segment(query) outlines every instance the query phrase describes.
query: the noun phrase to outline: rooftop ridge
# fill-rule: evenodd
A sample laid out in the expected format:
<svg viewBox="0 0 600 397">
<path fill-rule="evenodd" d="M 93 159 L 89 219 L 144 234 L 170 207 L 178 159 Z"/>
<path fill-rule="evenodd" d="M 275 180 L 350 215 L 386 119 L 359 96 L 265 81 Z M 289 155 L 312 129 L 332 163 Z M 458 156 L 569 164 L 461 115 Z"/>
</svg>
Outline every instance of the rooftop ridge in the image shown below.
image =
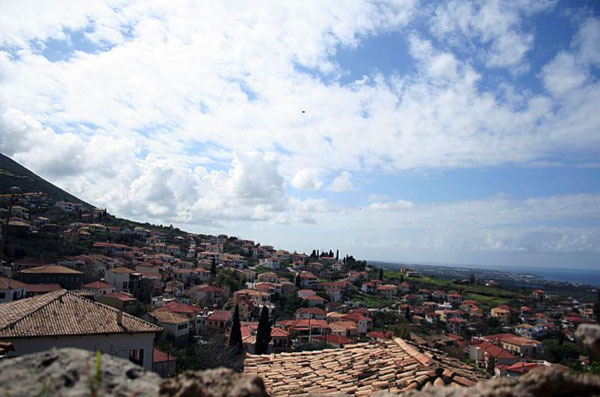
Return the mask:
<svg viewBox="0 0 600 397">
<path fill-rule="evenodd" d="M 427 366 L 431 365 L 433 361 L 432 358 L 423 353 L 419 352 L 415 347 L 407 343 L 404 339 L 400 338 L 394 338 L 394 342 L 399 345 L 402 349 L 422 364 Z"/>
<path fill-rule="evenodd" d="M 45 294 L 38 297 L 26 298 L 31 302 L 38 303 L 35 301 L 40 300 L 41 302 L 36 306 L 32 307 L 32 309 L 28 312 L 13 321 L 8 322 L 4 327 L 0 327 L 0 331 L 8 328 L 12 328 L 17 325 L 20 321 L 24 321 L 28 317 L 43 309 L 47 305 L 63 297 L 67 292 L 64 288 L 60 290 L 56 291 Z M 14 303 L 18 302 L 22 304 L 23 300 L 19 301 L 15 301 L 10 303 Z M 51 297 L 50 294 L 55 294 L 57 297 Z"/>
</svg>

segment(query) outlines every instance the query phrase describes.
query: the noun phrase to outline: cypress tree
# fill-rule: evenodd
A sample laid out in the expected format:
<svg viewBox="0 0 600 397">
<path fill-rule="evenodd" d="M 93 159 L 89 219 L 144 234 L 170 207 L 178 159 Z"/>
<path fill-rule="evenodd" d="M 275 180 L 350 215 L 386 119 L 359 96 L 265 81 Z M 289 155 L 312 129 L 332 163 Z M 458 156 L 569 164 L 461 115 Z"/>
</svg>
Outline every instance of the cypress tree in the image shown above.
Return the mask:
<svg viewBox="0 0 600 397">
<path fill-rule="evenodd" d="M 236 304 L 234 311 L 229 341 L 229 345 L 230 349 L 232 349 L 235 354 L 240 354 L 244 348 L 242 339 L 240 318 L 239 317 L 239 308 Z"/>
<path fill-rule="evenodd" d="M 336 252 L 336 261 L 339 261 L 339 249 L 337 249 Z"/>
<path fill-rule="evenodd" d="M 384 273 L 383 268 L 380 268 L 379 275 L 379 280 L 382 281 L 383 281 Z"/>
<path fill-rule="evenodd" d="M 210 271 L 211 277 L 215 277 L 216 275 L 216 259 L 214 255 L 212 258 L 211 268 Z"/>
<path fill-rule="evenodd" d="M 257 330 L 255 350 L 255 354 L 266 354 L 268 351 L 268 347 L 271 340 L 271 326 L 269 322 L 269 312 L 267 307 L 263 306 L 260 316 Z"/>
<path fill-rule="evenodd" d="M 301 279 L 299 274 L 298 274 L 295 279 L 295 285 L 299 290 L 301 287 Z"/>
</svg>

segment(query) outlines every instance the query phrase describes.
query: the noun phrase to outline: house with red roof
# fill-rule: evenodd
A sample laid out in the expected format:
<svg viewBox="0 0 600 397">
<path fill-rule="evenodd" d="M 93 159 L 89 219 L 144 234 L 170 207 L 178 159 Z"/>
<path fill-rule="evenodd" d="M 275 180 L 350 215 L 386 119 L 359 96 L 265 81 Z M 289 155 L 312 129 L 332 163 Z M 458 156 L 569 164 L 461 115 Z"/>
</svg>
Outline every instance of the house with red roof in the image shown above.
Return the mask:
<svg viewBox="0 0 600 397">
<path fill-rule="evenodd" d="M 114 286 L 107 283 L 103 281 L 93 281 L 95 282 L 88 283 L 83 285 L 83 289 L 88 290 L 94 293 L 95 298 L 99 298 L 99 297 L 104 295 L 109 294 L 116 292 L 116 288 Z"/>
<path fill-rule="evenodd" d="M 543 348 L 543 343 L 534 339 L 519 336 L 509 333 L 504 334 L 498 334 L 481 337 L 485 340 L 500 346 L 503 348 L 516 355 L 522 356 L 535 357 L 541 355 Z"/>
<path fill-rule="evenodd" d="M 295 320 L 283 320 L 277 323 L 279 326 L 290 333 L 292 339 L 297 339 L 301 341 L 309 341 L 315 336 L 331 334 L 331 329 L 327 321 L 315 319 L 297 319 Z"/>
<path fill-rule="evenodd" d="M 26 293 L 26 284 L 11 278 L 0 277 L 0 303 L 9 302 L 20 299 L 25 297 Z"/>
<path fill-rule="evenodd" d="M 488 368 L 491 358 L 493 358 L 496 366 L 503 365 L 509 366 L 520 361 L 520 358 L 499 346 L 493 344 L 489 342 L 478 339 L 474 339 L 469 348 L 469 355 L 470 359 L 474 360 L 479 367 Z"/>
<path fill-rule="evenodd" d="M 98 297 L 98 301 L 118 309 L 121 310 L 125 310 L 132 306 L 138 300 L 130 294 L 122 292 L 112 292 L 114 293 L 109 293 Z"/>
<path fill-rule="evenodd" d="M 327 317 L 327 313 L 324 309 L 316 307 L 311 307 L 307 308 L 299 308 L 296 312 L 296 318 L 299 319 L 326 319 Z"/>
<path fill-rule="evenodd" d="M 226 310 L 215 310 L 207 316 L 206 321 L 207 329 L 212 330 L 224 332 L 230 327 L 233 314 L 232 311 Z"/>
<path fill-rule="evenodd" d="M 177 371 L 177 360 L 175 356 L 168 353 L 169 352 L 164 352 L 154 348 L 153 355 L 152 371 L 156 373 L 160 376 L 164 378 L 175 376 Z"/>
<path fill-rule="evenodd" d="M 349 321 L 353 322 L 357 324 L 358 332 L 359 336 L 365 336 L 368 332 L 372 330 L 373 324 L 373 320 L 369 317 L 363 315 L 363 314 L 357 312 L 353 312 L 341 317 L 345 321 Z"/>
</svg>

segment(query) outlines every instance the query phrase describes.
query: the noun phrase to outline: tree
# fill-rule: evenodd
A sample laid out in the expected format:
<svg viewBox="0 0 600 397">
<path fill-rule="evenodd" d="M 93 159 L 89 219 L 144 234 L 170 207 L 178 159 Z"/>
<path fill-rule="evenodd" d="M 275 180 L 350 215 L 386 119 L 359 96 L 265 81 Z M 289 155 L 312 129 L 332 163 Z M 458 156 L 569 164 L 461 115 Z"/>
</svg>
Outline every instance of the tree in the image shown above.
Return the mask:
<svg viewBox="0 0 600 397">
<path fill-rule="evenodd" d="M 211 277 L 213 280 L 216 275 L 216 260 L 215 256 L 212 256 L 212 260 L 210 272 Z"/>
<path fill-rule="evenodd" d="M 266 354 L 268 351 L 268 347 L 271 340 L 271 326 L 269 320 L 269 312 L 267 307 L 263 306 L 260 316 L 257 330 L 255 350 L 255 354 Z"/>
<path fill-rule="evenodd" d="M 487 369 L 488 373 L 492 375 L 495 373 L 496 360 L 494 356 L 490 356 L 489 360 L 488 358 Z"/>
<path fill-rule="evenodd" d="M 239 317 L 239 308 L 236 304 L 234 311 L 230 336 L 229 341 L 229 347 L 234 353 L 238 354 L 242 353 L 244 348 L 242 339 L 240 318 Z"/>
<path fill-rule="evenodd" d="M 405 309 L 405 317 L 409 322 L 410 320 L 410 308 L 408 305 Z"/>
<path fill-rule="evenodd" d="M 339 261 L 339 249 L 337 249 L 336 252 L 336 261 Z"/>
<path fill-rule="evenodd" d="M 379 280 L 382 281 L 383 281 L 384 273 L 383 268 L 380 268 L 379 273 Z"/>
<path fill-rule="evenodd" d="M 476 278 L 475 274 L 471 273 L 469 277 L 469 280 L 470 284 L 475 284 L 476 282 Z"/>
<path fill-rule="evenodd" d="M 301 287 L 301 279 L 299 273 L 298 275 L 296 275 L 295 281 L 295 285 L 299 290 Z"/>
<path fill-rule="evenodd" d="M 404 281 L 404 275 L 401 275 L 400 278 L 400 283 L 403 283 Z"/>
</svg>

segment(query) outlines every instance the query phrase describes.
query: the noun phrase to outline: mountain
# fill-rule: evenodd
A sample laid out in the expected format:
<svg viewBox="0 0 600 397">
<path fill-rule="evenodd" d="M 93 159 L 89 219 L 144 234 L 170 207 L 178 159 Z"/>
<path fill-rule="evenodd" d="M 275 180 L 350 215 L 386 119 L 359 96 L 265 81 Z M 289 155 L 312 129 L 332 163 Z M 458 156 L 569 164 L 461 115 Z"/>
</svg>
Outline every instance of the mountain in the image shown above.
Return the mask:
<svg viewBox="0 0 600 397">
<path fill-rule="evenodd" d="M 47 181 L 3 154 L 0 152 L 0 194 L 9 194 L 11 187 L 16 186 L 20 187 L 25 193 L 30 192 L 43 192 L 56 201 L 64 200 L 82 204 L 89 208 L 95 207 Z"/>
</svg>

